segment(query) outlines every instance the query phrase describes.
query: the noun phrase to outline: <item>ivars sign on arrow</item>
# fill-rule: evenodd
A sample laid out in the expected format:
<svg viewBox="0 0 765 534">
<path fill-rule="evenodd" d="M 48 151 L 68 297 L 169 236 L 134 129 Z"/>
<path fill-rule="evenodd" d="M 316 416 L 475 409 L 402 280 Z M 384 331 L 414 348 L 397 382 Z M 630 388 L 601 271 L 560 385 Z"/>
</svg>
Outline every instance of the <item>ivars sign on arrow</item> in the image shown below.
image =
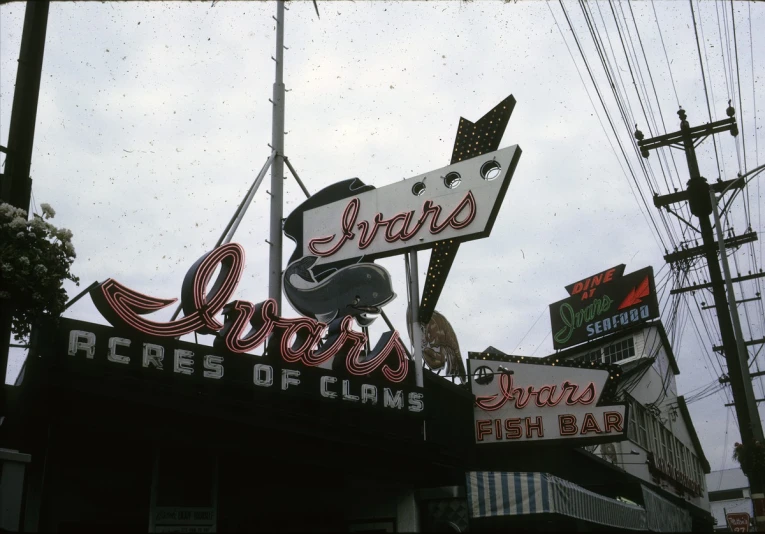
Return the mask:
<svg viewBox="0 0 765 534">
<path fill-rule="evenodd" d="M 404 252 L 411 249 L 426 248 L 436 242 L 444 240 L 463 241 L 485 237 L 489 235 L 521 154 L 521 149 L 515 145 L 379 188 L 369 190 L 305 211 L 303 218 L 303 256 L 318 256 L 317 264 L 325 264 L 363 257 L 367 261 Z"/>
</svg>

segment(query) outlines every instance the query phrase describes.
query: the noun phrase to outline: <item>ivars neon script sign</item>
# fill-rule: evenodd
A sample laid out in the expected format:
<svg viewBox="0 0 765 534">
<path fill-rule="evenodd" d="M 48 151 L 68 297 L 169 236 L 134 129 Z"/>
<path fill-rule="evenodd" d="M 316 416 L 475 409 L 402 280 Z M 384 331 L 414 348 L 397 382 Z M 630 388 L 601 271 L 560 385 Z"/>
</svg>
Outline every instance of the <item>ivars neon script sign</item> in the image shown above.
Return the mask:
<svg viewBox="0 0 765 534">
<path fill-rule="evenodd" d="M 612 441 L 623 439 L 626 428 L 626 407 L 622 405 L 600 405 L 599 401 L 607 384 L 611 379 L 607 369 L 588 369 L 543 365 L 539 364 L 469 359 L 472 392 L 476 395 L 474 412 L 476 443 L 515 442 L 586 438 L 590 441 Z"/>
<path fill-rule="evenodd" d="M 346 370 L 352 375 L 361 376 L 380 370 L 386 380 L 399 383 L 407 376 L 409 361 L 397 331 L 385 332 L 369 354 L 363 352 L 367 341 L 366 335 L 352 329 L 353 318 L 347 316 L 327 324 L 306 317 L 288 318 L 278 316 L 276 302 L 272 299 L 256 304 L 243 300 L 230 300 L 238 285 L 244 266 L 244 252 L 240 244 L 230 243 L 207 253 L 189 269 L 183 281 L 181 301 L 184 315 L 181 319 L 165 322 L 154 321 L 144 316 L 173 304 L 177 300 L 148 296 L 133 290 L 112 279 L 108 280 L 91 290 L 91 296 L 97 308 L 113 326 L 130 328 L 148 336 L 165 337 L 177 337 L 194 332 L 215 335 L 214 347 L 233 353 L 247 353 L 265 344 L 268 354 L 280 354 L 284 361 L 316 367 L 334 358 L 344 358 Z M 212 277 L 219 265 L 221 270 L 210 288 Z M 217 317 L 222 313 L 223 322 Z"/>
<path fill-rule="evenodd" d="M 376 213 L 372 221 L 357 221 L 361 203 L 360 198 L 353 198 L 347 205 L 341 217 L 341 234 L 314 238 L 308 241 L 308 248 L 312 254 L 321 257 L 331 257 L 336 253 L 348 242 L 354 243 L 358 251 L 365 251 L 375 240 L 379 234 L 386 243 L 390 244 L 409 241 L 423 229 L 430 218 L 427 228 L 430 235 L 438 235 L 448 228 L 459 230 L 467 227 L 475 219 L 477 210 L 476 201 L 472 191 L 468 192 L 452 212 L 441 219 L 442 206 L 436 204 L 431 200 L 425 200 L 417 221 L 412 225 L 415 215 L 414 211 L 403 212 L 386 219 L 383 213 Z M 354 231 L 358 227 L 358 234 Z"/>
<path fill-rule="evenodd" d="M 302 213 L 301 246 L 300 256 L 317 256 L 317 264 L 328 264 L 363 257 L 365 261 L 401 253 L 414 248 L 426 248 L 436 242 L 448 239 L 458 241 L 482 238 L 489 235 L 521 154 L 520 148 L 516 145 L 459 162 L 418 176 L 377 188 L 365 186 L 360 190 L 307 209 Z"/>
</svg>

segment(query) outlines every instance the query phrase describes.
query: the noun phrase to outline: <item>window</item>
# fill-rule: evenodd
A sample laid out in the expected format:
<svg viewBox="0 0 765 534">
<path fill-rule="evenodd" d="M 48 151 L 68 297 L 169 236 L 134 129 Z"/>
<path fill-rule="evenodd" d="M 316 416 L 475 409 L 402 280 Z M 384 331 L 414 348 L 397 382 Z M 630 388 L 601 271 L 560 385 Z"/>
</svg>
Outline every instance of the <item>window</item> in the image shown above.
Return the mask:
<svg viewBox="0 0 765 534">
<path fill-rule="evenodd" d="M 628 428 L 628 438 L 632 441 L 636 443 L 640 443 L 638 436 L 637 423 L 636 421 L 637 417 L 636 415 L 637 411 L 636 403 L 634 401 L 630 401 L 630 414 Z"/>
<path fill-rule="evenodd" d="M 676 451 L 676 440 L 673 434 L 668 432 L 667 441 L 667 445 L 669 456 L 670 461 L 678 470 L 680 466 L 677 460 Z"/>
<path fill-rule="evenodd" d="M 635 347 L 633 337 L 628 338 L 614 343 L 603 348 L 603 363 L 615 363 L 624 359 L 635 356 Z"/>
<path fill-rule="evenodd" d="M 641 406 L 640 406 L 635 403 L 636 408 L 635 412 L 637 416 L 638 424 L 638 435 L 639 439 L 638 443 L 645 448 L 649 450 L 649 443 L 646 419 L 647 415 Z"/>
<path fill-rule="evenodd" d="M 582 358 L 582 362 L 588 364 L 594 362 L 598 364 L 602 362 L 602 358 L 601 349 L 597 349 L 585 354 Z"/>
<path fill-rule="evenodd" d="M 669 439 L 671 439 L 666 429 L 659 422 L 657 424 L 660 434 L 662 451 L 662 455 L 666 462 L 672 462 L 672 459 L 669 454 L 668 443 Z"/>
<path fill-rule="evenodd" d="M 691 454 L 689 454 L 690 460 L 689 467 L 689 471 L 688 475 L 694 482 L 698 482 L 697 477 L 697 466 L 696 457 Z"/>
<path fill-rule="evenodd" d="M 709 501 L 714 502 L 726 500 L 735 500 L 745 498 L 743 489 L 734 489 L 730 490 L 723 490 L 719 491 L 709 492 Z"/>
<path fill-rule="evenodd" d="M 701 466 L 700 462 L 698 458 L 694 457 L 695 461 L 695 466 L 696 482 L 703 487 L 703 478 Z"/>
<path fill-rule="evenodd" d="M 653 449 L 654 454 L 658 457 L 662 457 L 661 448 L 661 425 L 653 417 L 649 415 L 649 420 L 653 437 L 652 443 Z"/>
</svg>

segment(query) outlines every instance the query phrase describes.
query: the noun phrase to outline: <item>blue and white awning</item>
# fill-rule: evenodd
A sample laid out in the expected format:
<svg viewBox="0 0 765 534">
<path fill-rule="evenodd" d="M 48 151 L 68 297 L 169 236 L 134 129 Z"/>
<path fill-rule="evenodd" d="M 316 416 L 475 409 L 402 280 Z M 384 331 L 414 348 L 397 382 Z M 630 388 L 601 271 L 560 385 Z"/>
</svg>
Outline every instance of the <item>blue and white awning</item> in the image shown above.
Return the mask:
<svg viewBox="0 0 765 534">
<path fill-rule="evenodd" d="M 692 520 L 689 512 L 676 505 L 642 485 L 643 497 L 647 513 L 648 529 L 655 532 L 689 532 L 692 528 Z"/>
<path fill-rule="evenodd" d="M 640 506 L 627 504 L 595 493 L 560 478 L 544 473 L 510 472 L 468 472 L 467 477 L 468 508 L 472 518 L 480 518 L 547 513 L 559 514 L 599 524 L 622 529 L 647 530 L 646 510 Z"/>
</svg>

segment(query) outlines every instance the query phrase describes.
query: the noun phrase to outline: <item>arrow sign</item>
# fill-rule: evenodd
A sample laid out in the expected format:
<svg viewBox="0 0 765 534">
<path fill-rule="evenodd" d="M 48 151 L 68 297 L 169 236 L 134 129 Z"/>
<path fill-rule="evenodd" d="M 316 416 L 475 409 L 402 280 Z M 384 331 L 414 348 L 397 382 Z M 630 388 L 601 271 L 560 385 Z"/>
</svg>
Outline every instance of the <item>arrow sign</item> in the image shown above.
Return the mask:
<svg viewBox="0 0 765 534">
<path fill-rule="evenodd" d="M 632 306 L 642 302 L 642 299 L 650 295 L 650 290 L 649 279 L 647 275 L 638 287 L 632 289 L 628 296 L 623 301 L 618 308 L 618 311 Z"/>
<path fill-rule="evenodd" d="M 383 257 L 400 254 L 412 249 L 428 248 L 438 241 L 451 240 L 458 242 L 487 237 L 490 233 L 521 154 L 521 149 L 514 145 L 379 188 L 364 191 L 356 195 L 307 210 L 303 216 L 303 256 L 318 256 L 317 264 L 326 264 L 362 257 L 367 261 Z"/>
</svg>

